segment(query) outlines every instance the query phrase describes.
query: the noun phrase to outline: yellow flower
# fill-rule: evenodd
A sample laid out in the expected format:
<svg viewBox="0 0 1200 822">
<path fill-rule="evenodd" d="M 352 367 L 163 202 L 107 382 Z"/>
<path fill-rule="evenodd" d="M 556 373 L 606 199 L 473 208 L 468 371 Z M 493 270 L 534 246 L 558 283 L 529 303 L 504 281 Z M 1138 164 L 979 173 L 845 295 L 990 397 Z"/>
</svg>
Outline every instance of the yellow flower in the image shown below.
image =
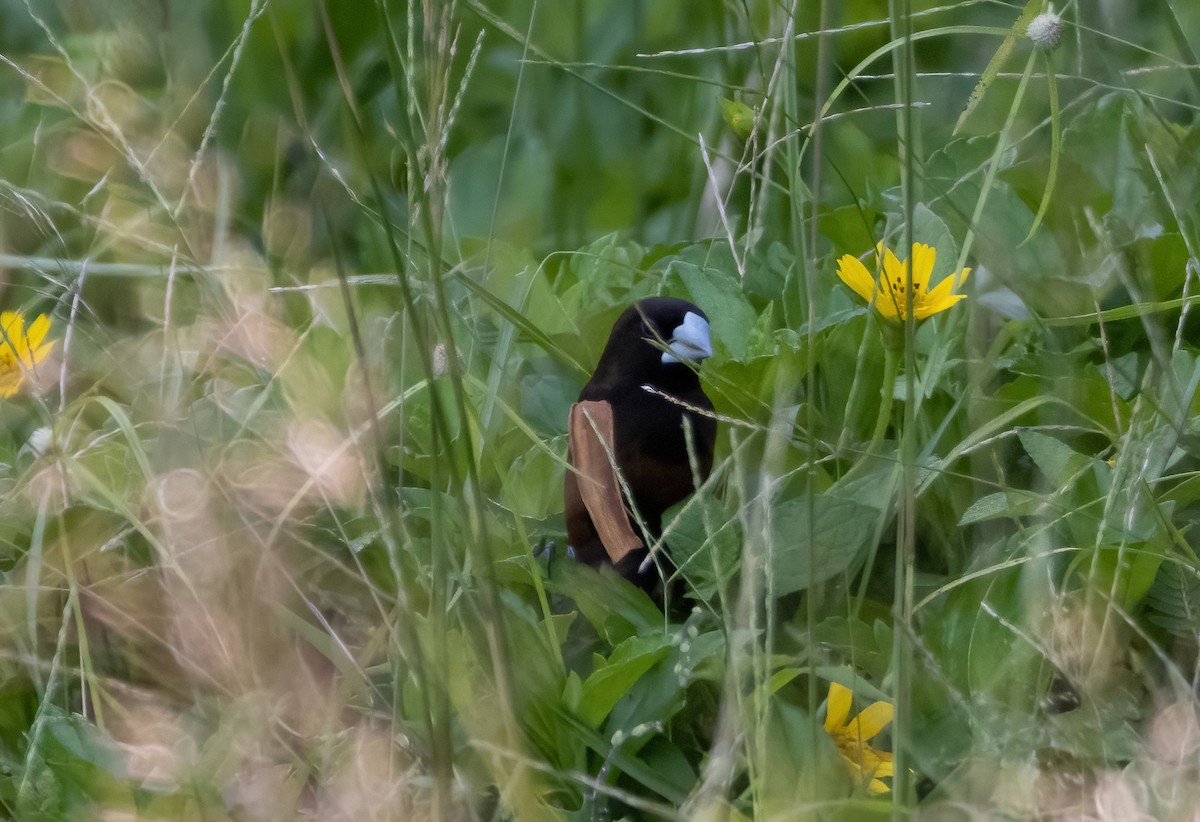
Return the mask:
<svg viewBox="0 0 1200 822">
<path fill-rule="evenodd" d="M 877 259 L 882 259 L 882 272 L 876 277 L 872 276 L 862 262 L 852 255 L 843 255 L 838 262 L 838 276 L 862 298 L 873 304 L 883 318 L 893 321 L 903 321 L 906 317 L 906 303 L 905 292 L 907 280 L 906 262 L 898 260 L 894 253 L 879 243 L 876 247 Z M 923 320 L 948 308 L 967 295 L 953 292 L 966 281 L 970 268 L 964 268 L 956 274 L 946 277 L 931 290 L 927 290 L 936 259 L 936 248 L 915 242 L 912 247 L 912 304 L 916 320 Z"/>
<path fill-rule="evenodd" d="M 28 372 L 44 359 L 54 347 L 54 341 L 42 344 L 50 326 L 49 318 L 44 314 L 39 316 L 26 331 L 24 314 L 18 312 L 0 312 L 0 398 L 12 397 L 21 386 Z"/>
<path fill-rule="evenodd" d="M 892 721 L 894 710 L 892 703 L 880 701 L 869 705 L 853 719 L 847 722 L 851 707 L 852 691 L 837 683 L 831 683 L 827 703 L 827 712 L 824 728 L 837 745 L 840 754 L 859 783 L 865 783 L 870 794 L 881 794 L 891 790 L 881 779 L 893 775 L 893 757 L 891 753 L 876 750 L 866 743 Z"/>
</svg>

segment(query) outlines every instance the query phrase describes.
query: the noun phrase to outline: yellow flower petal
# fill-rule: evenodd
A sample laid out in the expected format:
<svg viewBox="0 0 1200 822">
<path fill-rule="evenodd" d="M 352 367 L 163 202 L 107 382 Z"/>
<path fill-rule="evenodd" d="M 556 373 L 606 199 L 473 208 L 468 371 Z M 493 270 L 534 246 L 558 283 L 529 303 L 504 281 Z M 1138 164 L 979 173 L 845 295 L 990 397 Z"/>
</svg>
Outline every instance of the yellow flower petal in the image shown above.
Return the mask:
<svg viewBox="0 0 1200 822">
<path fill-rule="evenodd" d="M 5 344 L 0 343 L 0 398 L 7 398 L 13 396 L 19 388 L 23 380 L 24 375 L 12 349 Z"/>
<path fill-rule="evenodd" d="M 869 303 L 873 299 L 876 289 L 876 282 L 861 261 L 852 255 L 846 254 L 839 259 L 837 272 L 842 281 Z"/>
<path fill-rule="evenodd" d="M 902 302 L 898 302 L 888 290 L 881 290 L 881 291 L 875 302 L 876 308 L 880 314 L 885 320 L 894 321 L 898 320 L 902 317 L 904 306 Z"/>
<path fill-rule="evenodd" d="M 951 296 L 954 285 L 955 277 L 950 276 L 943 279 L 933 288 L 927 291 L 925 298 L 926 302 L 934 302 L 946 299 Z"/>
<path fill-rule="evenodd" d="M 859 786 L 865 784 L 871 793 L 888 792 L 888 786 L 880 780 L 894 774 L 893 758 L 892 753 L 874 750 L 866 741 L 878 733 L 891 722 L 894 714 L 893 706 L 886 702 L 876 702 L 866 708 L 849 722 L 845 722 L 851 709 L 852 691 L 836 683 L 830 683 L 825 729 L 837 747 L 839 756 Z"/>
<path fill-rule="evenodd" d="M 0 328 L 4 332 L 0 338 L 0 344 L 7 344 L 11 341 L 15 341 L 19 337 L 23 336 L 24 318 L 22 314 L 18 312 L 0 312 Z"/>
<path fill-rule="evenodd" d="M 925 291 L 936 262 L 936 249 L 927 245 L 919 243 L 914 243 L 911 250 L 913 286 L 915 290 Z"/>
<path fill-rule="evenodd" d="M 863 744 L 859 750 L 860 757 L 858 765 L 862 772 L 867 776 L 882 776 L 891 775 L 894 768 L 891 754 L 887 752 L 877 751 L 868 744 Z"/>
<path fill-rule="evenodd" d="M 893 251 L 889 248 L 883 247 L 883 270 L 888 279 L 896 279 L 903 282 L 905 278 L 905 264 L 899 260 Z"/>
<path fill-rule="evenodd" d="M 827 714 L 825 722 L 825 730 L 832 734 L 836 732 L 840 734 L 843 730 L 843 726 L 849 714 L 853 692 L 838 683 L 831 683 L 827 703 Z"/>
<path fill-rule="evenodd" d="M 936 262 L 937 248 L 920 243 L 913 243 L 911 250 L 911 292 L 910 296 L 908 262 L 899 260 L 892 250 L 878 242 L 876 250 L 880 274 L 874 280 L 865 266 L 852 255 L 844 255 L 839 260 L 838 273 L 842 280 L 867 302 L 873 303 L 882 318 L 891 321 L 902 320 L 906 317 L 910 303 L 916 319 L 923 320 L 950 307 L 966 296 L 953 291 L 967 279 L 970 269 L 965 268 L 955 274 L 942 280 L 935 288 L 929 290 L 929 281 Z"/>
<path fill-rule="evenodd" d="M 934 305 L 929 305 L 923 306 L 921 310 L 913 312 L 918 320 L 923 320 L 950 307 L 959 301 L 966 298 L 966 295 L 953 295 L 948 301 Z"/>
<path fill-rule="evenodd" d="M 873 770 L 873 776 L 878 778 L 890 777 L 894 775 L 894 764 L 890 761 L 880 762 Z"/>
<path fill-rule="evenodd" d="M 881 701 L 873 703 L 861 712 L 846 727 L 846 732 L 851 738 L 863 741 L 870 740 L 892 721 L 894 714 L 894 706 L 890 703 Z"/>
<path fill-rule="evenodd" d="M 880 289 L 883 293 L 876 303 L 887 305 L 892 309 L 891 316 L 902 319 L 906 316 L 907 299 L 906 294 L 908 289 L 906 264 L 898 259 L 891 249 L 884 249 L 883 260 L 883 275 L 881 279 Z M 916 304 L 915 281 L 914 283 L 914 304 Z"/>
<path fill-rule="evenodd" d="M 0 312 L 0 398 L 8 398 L 17 393 L 29 371 L 44 359 L 54 347 L 54 341 L 42 344 L 50 328 L 50 319 L 45 315 L 40 315 L 26 331 L 24 315 L 19 312 Z"/>
<path fill-rule="evenodd" d="M 939 291 L 941 284 L 933 292 L 920 306 L 914 308 L 914 314 L 918 320 L 923 320 L 930 316 L 945 310 L 966 297 L 966 294 L 950 294 L 948 286 L 943 292 Z"/>
<path fill-rule="evenodd" d="M 939 282 L 937 286 L 929 291 L 926 298 L 926 302 L 940 306 L 930 313 L 943 310 L 966 296 L 962 294 L 954 294 L 953 292 L 964 283 L 971 270 L 970 268 L 965 268 L 956 274 L 948 276 Z"/>
<path fill-rule="evenodd" d="M 860 783 L 869 778 L 871 774 L 865 773 L 860 764 L 849 756 L 842 755 L 840 759 L 845 763 L 855 782 Z"/>
<path fill-rule="evenodd" d="M 878 779 L 872 779 L 868 784 L 868 792 L 874 795 L 890 792 L 890 788 L 884 783 Z"/>
<path fill-rule="evenodd" d="M 50 319 L 43 313 L 31 324 L 26 333 L 27 344 L 29 348 L 38 348 L 41 344 L 50 327 Z"/>
</svg>

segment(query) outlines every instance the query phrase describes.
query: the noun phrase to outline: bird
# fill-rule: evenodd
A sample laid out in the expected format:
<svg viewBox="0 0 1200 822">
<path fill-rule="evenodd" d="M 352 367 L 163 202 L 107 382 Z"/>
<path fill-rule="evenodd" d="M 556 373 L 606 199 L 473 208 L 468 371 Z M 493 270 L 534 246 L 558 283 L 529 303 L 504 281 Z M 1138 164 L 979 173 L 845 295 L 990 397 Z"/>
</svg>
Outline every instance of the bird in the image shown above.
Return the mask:
<svg viewBox="0 0 1200 822">
<path fill-rule="evenodd" d="M 674 569 L 661 551 L 652 559 L 649 548 L 661 537 L 662 513 L 694 492 L 697 478 L 701 483 L 711 474 L 716 433 L 714 406 L 702 388 L 696 369 L 699 362 L 713 354 L 708 316 L 693 303 L 679 298 L 653 297 L 636 301 L 617 318 L 593 374 L 569 411 L 568 467 L 564 476 L 564 509 L 568 543 L 576 559 L 593 567 L 611 563 L 621 575 L 651 595 L 660 596 L 670 587 L 665 581 Z M 685 420 L 691 427 L 691 454 L 685 428 Z"/>
</svg>

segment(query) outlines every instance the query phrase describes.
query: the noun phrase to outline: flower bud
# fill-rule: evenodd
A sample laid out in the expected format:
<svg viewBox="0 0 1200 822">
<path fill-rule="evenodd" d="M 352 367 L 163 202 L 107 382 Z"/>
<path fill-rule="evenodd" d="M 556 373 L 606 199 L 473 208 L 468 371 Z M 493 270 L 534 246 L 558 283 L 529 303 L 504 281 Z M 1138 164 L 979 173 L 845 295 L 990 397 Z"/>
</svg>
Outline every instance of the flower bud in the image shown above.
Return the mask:
<svg viewBox="0 0 1200 822">
<path fill-rule="evenodd" d="M 1058 47 L 1062 34 L 1062 18 L 1052 12 L 1045 12 L 1035 17 L 1027 26 L 1026 34 L 1036 47 L 1046 51 L 1051 51 Z"/>
</svg>

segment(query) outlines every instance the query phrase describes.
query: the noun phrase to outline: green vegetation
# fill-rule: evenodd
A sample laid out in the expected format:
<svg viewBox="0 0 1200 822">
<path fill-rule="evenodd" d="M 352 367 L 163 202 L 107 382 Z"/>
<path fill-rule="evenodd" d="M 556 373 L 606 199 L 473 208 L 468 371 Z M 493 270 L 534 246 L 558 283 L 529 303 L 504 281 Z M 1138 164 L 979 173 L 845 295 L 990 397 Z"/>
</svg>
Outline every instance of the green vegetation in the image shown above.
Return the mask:
<svg viewBox="0 0 1200 822">
<path fill-rule="evenodd" d="M 0 0 L 0 306 L 5 312 L 1 356 L 0 476 L 0 815 L 17 819 L 739 819 L 1030 818 L 1185 819 L 1200 811 L 1200 59 L 1200 8 L 1184 0 L 1065 4 L 1056 46 L 1038 3 L 493 0 L 208 0 Z M 567 414 L 621 309 L 651 293 L 691 298 L 710 315 L 715 352 L 700 374 L 721 418 L 714 477 L 669 516 L 667 540 L 695 605 L 680 624 L 617 575 L 580 566 L 565 555 L 561 493 Z M 867 307 L 879 241 L 904 258 L 914 242 L 937 249 L 929 287 L 970 268 L 928 315 Z M 854 291 L 838 278 L 844 254 L 863 260 Z"/>
</svg>

